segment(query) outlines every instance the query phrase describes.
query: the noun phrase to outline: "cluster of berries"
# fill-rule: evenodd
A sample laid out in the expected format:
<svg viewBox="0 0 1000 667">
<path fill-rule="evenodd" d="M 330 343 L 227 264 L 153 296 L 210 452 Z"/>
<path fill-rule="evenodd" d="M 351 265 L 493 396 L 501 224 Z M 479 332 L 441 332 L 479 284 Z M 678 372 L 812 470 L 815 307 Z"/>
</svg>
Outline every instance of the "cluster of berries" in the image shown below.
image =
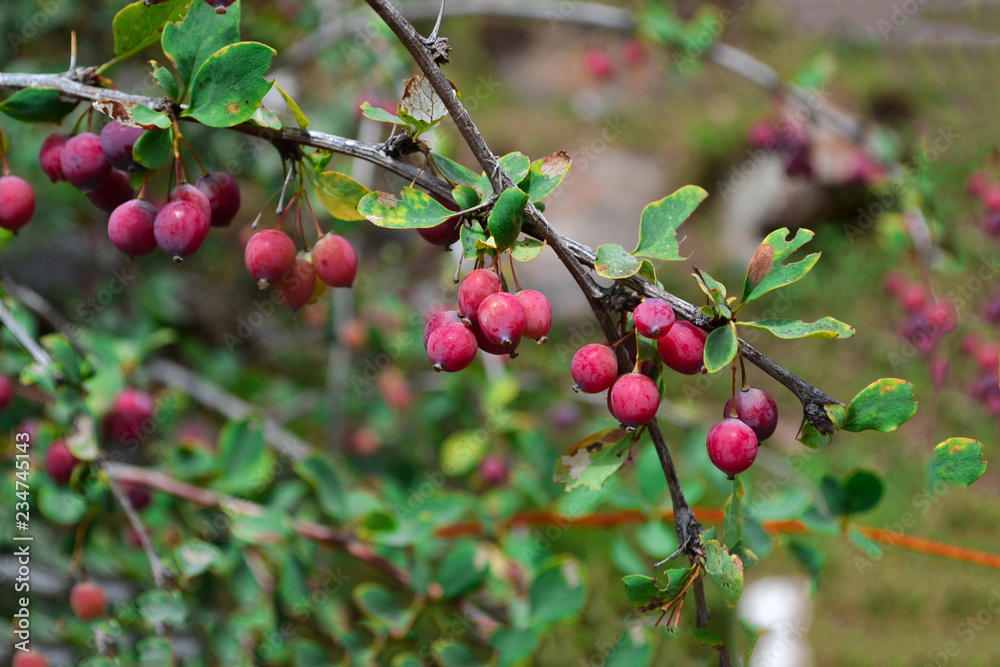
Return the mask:
<svg viewBox="0 0 1000 667">
<path fill-rule="evenodd" d="M 608 407 L 611 413 L 626 429 L 633 430 L 651 421 L 659 408 L 661 396 L 656 382 L 638 369 L 619 375 L 619 366 L 615 352 L 609 344 L 587 344 L 577 351 L 571 363 L 575 391 L 589 393 L 608 392 Z M 773 400 L 764 391 L 749 388 L 736 394 L 735 409 L 731 399 L 726 406 L 723 420 L 710 429 L 706 443 L 711 460 L 721 470 L 731 477 L 749 467 L 756 455 L 758 443 L 773 433 L 777 423 L 777 410 Z M 657 341 L 657 353 L 664 365 L 681 374 L 693 375 L 703 372 L 704 347 L 707 337 L 704 331 L 687 321 L 678 321 L 669 302 L 658 299 L 646 299 L 635 308 L 633 315 L 635 329 L 639 334 Z"/>
<path fill-rule="evenodd" d="M 551 306 L 544 295 L 534 290 L 521 290 L 514 294 L 502 291 L 502 282 L 498 273 L 488 269 L 475 269 L 463 279 L 458 292 L 458 310 L 438 312 L 427 322 L 424 334 L 424 346 L 434 369 L 438 371 L 457 372 L 469 366 L 479 350 L 494 355 L 515 357 L 522 336 L 544 344 L 551 329 L 552 315 Z"/>
<path fill-rule="evenodd" d="M 779 120 L 761 119 L 751 124 L 747 131 L 748 141 L 752 147 L 782 154 L 785 159 L 785 169 L 788 176 L 811 177 L 813 170 L 810 154 L 810 138 L 805 124 L 792 116 L 786 116 Z"/>
<path fill-rule="evenodd" d="M 983 231 L 1000 240 L 1000 183 L 995 183 L 986 172 L 976 171 L 969 175 L 966 181 L 966 191 L 968 195 L 977 199 L 985 210 L 985 216 L 982 222 Z"/>
<path fill-rule="evenodd" d="M 938 340 L 955 329 L 957 325 L 957 316 L 955 306 L 946 299 L 932 300 L 926 288 L 920 283 L 908 281 L 901 272 L 895 271 L 886 275 L 883 285 L 886 294 L 895 297 L 907 314 L 900 327 L 900 336 L 912 344 L 921 355 L 931 359 Z"/>
<path fill-rule="evenodd" d="M 990 343 L 984 342 L 974 333 L 969 333 L 963 339 L 961 345 L 961 352 L 975 361 L 978 371 L 968 387 L 968 393 L 976 400 L 986 407 L 993 416 L 1000 415 L 1000 347 L 996 342 Z"/>
</svg>

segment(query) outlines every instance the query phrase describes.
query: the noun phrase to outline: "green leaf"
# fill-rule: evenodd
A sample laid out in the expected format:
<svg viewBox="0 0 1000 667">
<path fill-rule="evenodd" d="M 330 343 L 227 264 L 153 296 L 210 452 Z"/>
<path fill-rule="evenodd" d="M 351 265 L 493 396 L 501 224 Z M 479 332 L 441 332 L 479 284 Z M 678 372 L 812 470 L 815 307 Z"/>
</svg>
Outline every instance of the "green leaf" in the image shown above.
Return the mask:
<svg viewBox="0 0 1000 667">
<path fill-rule="evenodd" d="M 883 432 L 893 431 L 912 417 L 917 409 L 917 404 L 913 399 L 913 385 L 903 380 L 882 378 L 868 386 L 852 399 L 845 412 L 843 407 L 835 404 L 827 408 L 838 428 L 853 432 L 872 430 Z"/>
<path fill-rule="evenodd" d="M 273 84 L 277 89 L 285 101 L 289 109 L 293 114 L 298 124 L 301 129 L 306 129 L 310 123 L 308 119 L 304 114 L 299 106 L 283 88 L 275 80 Z"/>
<path fill-rule="evenodd" d="M 361 104 L 360 108 L 363 116 L 372 120 L 389 123 L 406 127 L 411 126 L 408 122 L 380 107 L 375 107 L 366 101 Z"/>
<path fill-rule="evenodd" d="M 718 649 L 724 646 L 725 642 L 724 638 L 718 633 L 704 628 L 692 627 L 691 630 L 696 639 L 703 645 Z"/>
<path fill-rule="evenodd" d="M 153 68 L 152 73 L 153 78 L 157 81 L 158 85 L 165 90 L 172 101 L 179 102 L 180 90 L 176 79 L 172 72 L 166 68 L 161 66 L 154 60 L 148 61 Z"/>
<path fill-rule="evenodd" d="M 191 88 L 193 78 L 208 58 L 222 48 L 239 41 L 240 2 L 235 3 L 222 15 L 217 15 L 207 3 L 196 0 L 181 22 L 171 22 L 164 25 L 161 43 L 164 52 L 173 64 L 180 76 L 184 92 Z"/>
<path fill-rule="evenodd" d="M 314 173 L 311 178 L 315 191 L 320 202 L 330 215 L 341 220 L 365 220 L 364 216 L 358 212 L 359 202 L 373 191 L 344 174 L 332 171 L 325 171 L 320 173 Z"/>
<path fill-rule="evenodd" d="M 137 601 L 139 613 L 148 624 L 152 626 L 158 623 L 178 624 L 183 623 L 187 615 L 187 608 L 177 592 L 166 592 L 158 590 L 152 590 L 141 594 Z"/>
<path fill-rule="evenodd" d="M 138 104 L 129 109 L 131 120 L 135 123 L 142 126 L 146 129 L 166 129 L 171 127 L 172 123 L 168 115 L 164 113 L 156 111 L 144 105 Z"/>
<path fill-rule="evenodd" d="M 495 203 L 488 218 L 488 226 L 491 235 L 494 239 L 497 250 L 502 252 L 509 248 L 517 239 L 520 234 L 525 206 L 528 201 L 528 195 L 517 187 L 511 187 L 503 191 Z"/>
<path fill-rule="evenodd" d="M 628 631 L 623 632 L 606 659 L 603 667 L 649 667 L 653 656 L 653 647 L 647 630 L 640 626 L 632 626 Z"/>
<path fill-rule="evenodd" d="M 637 274 L 644 278 L 652 284 L 657 286 L 661 286 L 656 277 L 655 267 L 649 259 L 640 259 L 640 268 Z"/>
<path fill-rule="evenodd" d="M 539 643 L 540 637 L 536 631 L 530 628 L 512 628 L 500 627 L 490 638 L 490 644 L 496 648 L 499 658 L 497 667 L 511 667 L 521 664 L 532 655 Z"/>
<path fill-rule="evenodd" d="M 392 229 L 410 229 L 434 227 L 446 219 L 453 216 L 455 212 L 448 209 L 423 191 L 404 186 L 400 198 L 386 192 L 371 192 L 361 199 L 357 207 L 359 213 L 377 226 Z"/>
<path fill-rule="evenodd" d="M 725 545 L 732 550 L 742 539 L 742 504 L 745 494 L 744 487 L 738 474 L 733 481 L 733 492 L 725 503 L 724 528 Z"/>
<path fill-rule="evenodd" d="M 175 667 L 176 659 L 173 646 L 169 638 L 152 636 L 144 638 L 136 644 L 136 650 L 139 655 L 139 667 Z M 122 663 L 117 662 L 111 664 L 118 665 Z"/>
<path fill-rule="evenodd" d="M 473 186 L 482 184 L 480 175 L 440 154 L 431 152 L 431 156 L 433 161 L 439 172 L 453 185 L 462 184 L 473 185 Z"/>
<path fill-rule="evenodd" d="M 759 559 L 755 552 L 751 550 L 747 544 L 741 540 L 730 549 L 731 553 L 737 555 L 743 564 L 744 569 L 746 570 L 751 568 L 759 562 Z"/>
<path fill-rule="evenodd" d="M 727 299 L 727 291 L 725 285 L 715 279 L 706 272 L 696 267 L 693 274 L 699 287 L 709 298 L 712 304 L 711 308 L 713 312 L 712 317 L 720 317 L 728 320 L 732 318 L 732 313 L 729 307 Z"/>
<path fill-rule="evenodd" d="M 223 552 L 214 545 L 191 537 L 187 542 L 177 548 L 174 555 L 179 570 L 182 575 L 189 578 L 197 576 L 207 571 L 217 564 L 222 562 L 224 557 Z"/>
<path fill-rule="evenodd" d="M 806 338 L 849 338 L 855 334 L 855 330 L 852 326 L 830 317 L 825 317 L 815 322 L 807 323 L 797 320 L 776 318 L 754 321 L 739 321 L 737 325 L 766 330 L 779 338 L 785 339 Z"/>
<path fill-rule="evenodd" d="M 320 506 L 326 515 L 336 520 L 343 520 L 348 513 L 344 497 L 344 492 L 333 463 L 327 456 L 321 453 L 315 453 L 295 463 L 294 468 L 296 473 L 313 487 L 319 501 Z"/>
<path fill-rule="evenodd" d="M 552 192 L 562 181 L 571 165 L 571 159 L 565 151 L 559 151 L 532 163 L 529 172 L 531 178 L 528 191 L 530 203 L 536 203 Z"/>
<path fill-rule="evenodd" d="M 395 630 L 404 630 L 410 623 L 410 614 L 398 602 L 390 590 L 383 586 L 373 583 L 362 583 L 353 589 L 352 596 L 361 612 L 376 625 L 382 625 Z"/>
<path fill-rule="evenodd" d="M 208 126 L 221 128 L 234 126 L 247 120 L 253 115 L 261 101 L 272 86 L 264 77 L 276 52 L 269 46 L 255 42 L 242 42 L 223 47 L 209 57 L 196 72 L 192 80 L 190 105 L 181 115 L 191 117 Z"/>
<path fill-rule="evenodd" d="M 595 262 L 595 271 L 603 277 L 614 279 L 623 279 L 636 274 L 641 268 L 641 262 L 630 254 L 621 246 L 617 244 L 604 244 L 597 247 Z"/>
<path fill-rule="evenodd" d="M 562 555 L 554 558 L 539 572 L 532 584 L 529 595 L 529 624 L 533 626 L 545 626 L 574 618 L 580 613 L 586 598 L 586 587 L 583 580 L 584 574 L 581 563 L 568 556 Z"/>
<path fill-rule="evenodd" d="M 832 439 L 832 434 L 822 434 L 811 424 L 807 422 L 802 427 L 801 434 L 798 439 L 800 443 L 811 449 L 821 449 L 829 445 Z"/>
<path fill-rule="evenodd" d="M 520 183 L 530 171 L 530 161 L 526 156 L 518 152 L 513 152 L 499 158 L 498 162 L 501 169 L 506 172 L 514 183 Z M 477 176 L 477 181 L 472 185 L 476 185 L 480 191 L 484 193 L 484 198 L 492 197 L 493 191 L 488 175 L 484 173 Z"/>
<path fill-rule="evenodd" d="M 290 525 L 287 518 L 276 512 L 268 510 L 263 515 L 253 516 L 246 516 L 229 509 L 223 508 L 226 513 L 230 518 L 230 532 L 234 538 L 248 544 L 257 546 L 269 544 L 276 544 L 285 541 L 289 535 Z"/>
<path fill-rule="evenodd" d="M 241 420 L 228 422 L 218 436 L 218 453 L 223 476 L 215 481 L 213 486 L 222 492 L 248 496 L 260 494 L 266 489 L 273 475 L 272 459 L 273 455 L 266 445 L 262 428 L 258 420 L 245 418 Z"/>
<path fill-rule="evenodd" d="M 389 667 L 422 667 L 422 664 L 420 660 L 415 654 L 408 652 L 395 654 Z M 322 663 L 325 665 L 329 663 Z"/>
<path fill-rule="evenodd" d="M 739 557 L 734 554 L 730 554 L 716 539 L 705 542 L 706 553 L 704 566 L 706 574 L 716 588 L 726 605 L 734 608 L 742 593 L 743 585 L 743 564 Z"/>
<path fill-rule="evenodd" d="M 436 579 L 442 588 L 442 597 L 446 599 L 454 598 L 476 589 L 481 585 L 486 576 L 487 554 L 483 552 L 473 543 L 463 543 L 452 549 L 442 561 L 438 569 Z"/>
<path fill-rule="evenodd" d="M 486 235 L 484 230 L 477 223 L 467 227 L 463 226 L 460 231 L 460 238 L 463 248 L 463 255 L 465 259 L 474 260 L 485 253 L 485 245 Z"/>
<path fill-rule="evenodd" d="M 813 547 L 793 539 L 789 543 L 789 549 L 793 556 L 805 567 L 812 577 L 812 590 L 815 592 L 819 584 L 821 572 L 824 565 L 826 557 L 823 552 Z"/>
<path fill-rule="evenodd" d="M 304 616 L 311 614 L 313 603 L 311 599 L 312 594 L 307 581 L 306 569 L 298 556 L 291 550 L 287 550 L 280 564 L 279 573 L 279 579 L 277 591 L 283 609 L 292 616 Z"/>
<path fill-rule="evenodd" d="M 681 188 L 665 198 L 647 205 L 641 215 L 639 239 L 637 246 L 632 255 L 661 260 L 680 260 L 684 259 L 679 253 L 679 242 L 676 237 L 677 229 L 707 197 L 708 193 L 700 187 L 689 185 Z"/>
<path fill-rule="evenodd" d="M 65 116 L 75 109 L 79 102 L 67 102 L 60 99 L 59 92 L 53 89 L 44 89 L 26 88 L 16 92 L 0 103 L 0 111 L 17 121 L 38 123 L 45 122 L 60 124 Z"/>
<path fill-rule="evenodd" d="M 148 6 L 141 0 L 126 6 L 115 15 L 112 26 L 114 42 L 115 61 L 124 60 L 159 40 L 167 21 L 180 21 L 187 12 L 192 0 L 180 0 Z"/>
<path fill-rule="evenodd" d="M 814 237 L 813 231 L 802 228 L 798 230 L 792 239 L 788 241 L 789 229 L 781 228 L 769 234 L 758 248 L 749 265 L 742 295 L 738 304 L 742 305 L 759 298 L 770 291 L 798 281 L 813 267 L 820 257 L 820 253 L 811 254 L 800 261 L 787 264 L 781 263 L 790 255 Z"/>
<path fill-rule="evenodd" d="M 743 619 L 739 619 L 738 624 L 744 636 L 750 644 L 744 656 L 744 662 L 749 663 L 754 649 L 759 639 L 766 631 L 765 629 L 758 629 Z"/>
<path fill-rule="evenodd" d="M 453 477 L 459 477 L 470 473 L 487 454 L 489 449 L 488 439 L 478 430 L 465 430 L 456 432 L 447 437 L 440 447 L 440 459 L 442 471 L 447 475 Z"/>
<path fill-rule="evenodd" d="M 545 246 L 545 243 L 532 238 L 524 238 L 514 243 L 510 248 L 511 256 L 514 260 L 522 263 L 531 261 L 537 258 L 542 252 Z"/>
<path fill-rule="evenodd" d="M 605 429 L 593 434 L 576 444 L 557 460 L 553 477 L 555 483 L 566 483 L 566 491 L 571 491 L 577 487 L 584 486 L 592 490 L 600 490 L 607 479 L 619 469 L 624 462 L 631 445 L 629 434 L 623 427 Z"/>
<path fill-rule="evenodd" d="M 737 355 L 738 339 L 731 326 L 726 325 L 715 329 L 709 333 L 705 343 L 704 354 L 704 360 L 705 366 L 709 373 L 714 373 L 727 367 Z"/>
<path fill-rule="evenodd" d="M 49 353 L 58 369 L 70 384 L 78 384 L 82 379 L 81 358 L 64 334 L 48 334 L 40 339 L 41 344 Z"/>
<path fill-rule="evenodd" d="M 928 465 L 928 471 L 929 483 L 931 491 L 941 483 L 969 486 L 984 474 L 987 464 L 982 459 L 983 444 L 975 440 L 966 438 L 954 437 L 939 443 L 935 448 Z"/>
<path fill-rule="evenodd" d="M 871 472 L 860 470 L 849 477 L 844 484 L 843 489 L 846 502 L 846 512 L 853 515 L 871 510 L 877 505 L 883 495 L 884 485 L 882 479 Z"/>
<path fill-rule="evenodd" d="M 481 193 L 472 185 L 459 184 L 453 188 L 452 194 L 458 206 L 462 209 L 470 209 L 480 204 L 482 199 Z"/>
<path fill-rule="evenodd" d="M 247 121 L 251 124 L 265 129 L 278 130 L 283 129 L 284 125 L 280 118 L 274 112 L 262 105 L 259 105 L 253 114 Z"/>
<path fill-rule="evenodd" d="M 67 487 L 59 487 L 46 485 L 41 487 L 37 497 L 38 509 L 45 518 L 58 525 L 69 526 L 74 525 L 79 522 L 87 511 L 87 504 L 85 499 Z"/>
<path fill-rule="evenodd" d="M 482 667 L 482 663 L 468 647 L 449 639 L 443 639 L 435 642 L 432 646 L 432 651 L 437 663 L 444 667 Z"/>
<path fill-rule="evenodd" d="M 830 475 L 826 475 L 822 479 L 819 486 L 821 494 L 827 507 L 831 513 L 837 516 L 844 516 L 847 512 L 847 498 L 843 486 L 837 479 Z"/>
<path fill-rule="evenodd" d="M 149 169 L 155 169 L 162 165 L 171 154 L 173 139 L 173 131 L 169 129 L 157 131 L 147 131 L 138 138 L 133 147 L 133 158 L 141 165 Z"/>
<path fill-rule="evenodd" d="M 660 579 L 637 574 L 625 576 L 622 580 L 626 590 L 626 595 L 634 606 L 641 611 L 647 611 L 661 607 L 675 600 L 686 588 L 695 572 L 693 565 L 691 568 L 672 569 L 663 572 L 664 585 L 660 585 Z"/>
</svg>

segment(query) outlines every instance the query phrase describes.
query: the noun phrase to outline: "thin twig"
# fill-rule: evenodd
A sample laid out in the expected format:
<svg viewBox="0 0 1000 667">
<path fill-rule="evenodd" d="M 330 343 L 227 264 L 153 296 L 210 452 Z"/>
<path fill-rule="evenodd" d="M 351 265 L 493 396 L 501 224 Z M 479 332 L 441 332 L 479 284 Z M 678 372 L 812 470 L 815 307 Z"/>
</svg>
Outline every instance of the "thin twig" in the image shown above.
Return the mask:
<svg viewBox="0 0 1000 667">
<path fill-rule="evenodd" d="M 44 367 L 50 367 L 54 363 L 51 357 L 20 324 L 3 302 L 2 298 L 0 298 L 0 322 L 9 329 L 14 336 L 35 360 L 39 364 Z"/>
</svg>

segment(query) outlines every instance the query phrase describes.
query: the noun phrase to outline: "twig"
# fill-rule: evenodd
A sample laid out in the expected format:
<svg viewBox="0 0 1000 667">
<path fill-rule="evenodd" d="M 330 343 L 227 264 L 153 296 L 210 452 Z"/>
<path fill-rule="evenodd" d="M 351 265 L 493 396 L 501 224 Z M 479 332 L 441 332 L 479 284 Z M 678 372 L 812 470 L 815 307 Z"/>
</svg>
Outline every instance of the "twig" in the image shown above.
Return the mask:
<svg viewBox="0 0 1000 667">
<path fill-rule="evenodd" d="M 0 322 L 9 329 L 14 336 L 35 360 L 40 365 L 44 367 L 52 366 L 54 362 L 51 357 L 20 324 L 3 302 L 2 298 L 0 298 Z"/>
</svg>

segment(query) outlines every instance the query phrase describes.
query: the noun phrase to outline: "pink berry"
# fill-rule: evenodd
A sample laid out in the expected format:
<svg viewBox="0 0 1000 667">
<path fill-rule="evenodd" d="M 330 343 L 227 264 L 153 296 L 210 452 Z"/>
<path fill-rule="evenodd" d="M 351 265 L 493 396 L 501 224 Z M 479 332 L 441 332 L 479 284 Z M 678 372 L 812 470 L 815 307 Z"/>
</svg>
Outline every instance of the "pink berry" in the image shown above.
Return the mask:
<svg viewBox="0 0 1000 667">
<path fill-rule="evenodd" d="M 633 316 L 636 328 L 640 334 L 648 338 L 658 339 L 666 335 L 675 322 L 675 314 L 669 302 L 659 299 L 646 299 L 635 308 Z"/>
<path fill-rule="evenodd" d="M 311 262 L 301 256 L 297 256 L 291 270 L 280 281 L 274 284 L 279 300 L 294 313 L 307 304 L 312 297 L 316 287 L 316 276 Z"/>
<path fill-rule="evenodd" d="M 157 248 L 156 239 L 154 235 L 154 223 L 157 213 L 155 206 L 145 200 L 133 199 L 118 206 L 111 214 L 108 225 L 108 236 L 114 246 L 122 252 L 131 257 L 145 256 Z"/>
<path fill-rule="evenodd" d="M 906 284 L 906 278 L 900 271 L 893 271 L 885 275 L 883 283 L 883 289 L 886 294 L 891 296 L 898 295 L 900 291 Z"/>
<path fill-rule="evenodd" d="M 703 366 L 704 347 L 707 336 L 701 329 L 686 321 L 677 321 L 668 331 L 666 335 L 658 339 L 657 344 L 659 356 L 665 365 L 677 372 L 688 375 L 700 373 Z"/>
<path fill-rule="evenodd" d="M 111 173 L 112 165 L 108 162 L 102 149 L 100 137 L 92 132 L 86 132 L 74 136 L 68 139 L 60 155 L 60 162 L 63 173 L 67 181 L 76 187 L 89 192 L 99 187 Z"/>
<path fill-rule="evenodd" d="M 61 153 L 70 135 L 56 133 L 48 136 L 44 141 L 40 149 L 39 156 L 39 163 L 44 173 L 49 177 L 52 182 L 62 181 L 66 179 L 61 166 Z"/>
<path fill-rule="evenodd" d="M 970 174 L 966 182 L 966 192 L 971 196 L 979 196 L 989 184 L 989 178 L 985 172 L 978 171 Z"/>
<path fill-rule="evenodd" d="M 106 418 L 106 428 L 111 437 L 127 444 L 138 443 L 148 422 L 154 417 L 155 407 L 153 397 L 147 392 L 132 388 L 127 388 L 119 392 L 112 403 L 110 411 Z"/>
<path fill-rule="evenodd" d="M 117 120 L 112 120 L 102 128 L 100 135 L 101 147 L 107 161 L 115 168 L 125 171 L 138 168 L 140 165 L 133 159 L 133 147 L 137 140 L 144 134 L 145 130 L 121 124 Z"/>
<path fill-rule="evenodd" d="M 473 322 L 477 321 L 478 311 L 481 304 L 486 297 L 499 292 L 501 288 L 501 280 L 495 272 L 485 269 L 476 269 L 468 274 L 463 280 L 459 288 L 458 297 L 459 313 Z"/>
<path fill-rule="evenodd" d="M 427 352 L 434 369 L 438 371 L 457 372 L 469 366 L 475 358 L 478 348 L 476 338 L 471 329 L 463 324 L 449 324 L 436 329 L 427 340 Z"/>
<path fill-rule="evenodd" d="M 613 385 L 618 376 L 618 365 L 615 353 L 609 346 L 592 343 L 583 346 L 575 354 L 571 363 L 571 371 L 575 383 L 574 390 L 592 394 L 605 391 Z"/>
<path fill-rule="evenodd" d="M 650 378 L 640 373 L 632 373 L 622 375 L 617 379 L 611 389 L 608 402 L 612 414 L 624 427 L 633 428 L 641 426 L 653 419 L 660 404 L 660 392 L 655 382 Z"/>
<path fill-rule="evenodd" d="M 332 287 L 350 287 L 353 283 L 358 269 L 358 257 L 353 247 L 346 238 L 333 234 L 328 234 L 318 240 L 312 251 L 312 266 L 318 279 Z"/>
<path fill-rule="evenodd" d="M 981 200 L 988 211 L 993 212 L 1000 211 L 1000 185 L 987 185 L 980 193 Z"/>
<path fill-rule="evenodd" d="M 12 659 L 11 667 L 48 667 L 47 660 L 43 654 L 32 651 L 27 652 L 16 650 Z"/>
<path fill-rule="evenodd" d="M 2 410 L 9 406 L 13 402 L 15 394 L 15 386 L 13 381 L 6 375 L 0 375 L 0 410 Z"/>
<path fill-rule="evenodd" d="M 58 440 L 51 444 L 46 452 L 44 460 L 44 467 L 48 475 L 59 485 L 65 485 L 70 481 L 74 468 L 80 461 L 72 454 L 64 441 Z"/>
<path fill-rule="evenodd" d="M 1000 365 L 1000 350 L 995 342 L 981 346 L 975 354 L 976 361 L 980 368 L 985 371 L 996 371 Z"/>
<path fill-rule="evenodd" d="M 615 66 L 613 61 L 606 51 L 594 48 L 587 51 L 584 57 L 584 65 L 588 74 L 598 79 L 608 79 L 614 76 L 615 72 Z"/>
<path fill-rule="evenodd" d="M 168 203 L 159 212 L 154 221 L 154 236 L 160 249 L 178 263 L 198 250 L 206 238 L 210 225 L 200 210 L 194 204 L 181 200 Z"/>
<path fill-rule="evenodd" d="M 551 329 L 552 319 L 552 311 L 550 303 L 543 294 L 535 290 L 521 290 L 515 295 L 525 310 L 527 322 L 523 335 L 528 338 L 536 341 L 540 344 L 546 342 L 547 336 Z"/>
<path fill-rule="evenodd" d="M 738 419 L 726 418 L 712 426 L 708 433 L 706 442 L 709 457 L 713 464 L 731 479 L 736 475 L 748 469 L 755 459 L 758 449 L 758 440 L 753 430 L 746 424 Z"/>
<path fill-rule="evenodd" d="M 194 185 L 208 198 L 211 211 L 211 225 L 218 227 L 228 226 L 239 211 L 241 203 L 241 193 L 237 183 L 227 172 L 215 171 L 198 178 Z"/>
<path fill-rule="evenodd" d="M 625 42 L 622 48 L 622 55 L 625 61 L 631 65 L 637 65 L 645 61 L 647 54 L 646 46 L 641 42 L 634 39 L 630 39 Z"/>
<path fill-rule="evenodd" d="M 519 337 L 513 340 L 509 346 L 506 346 L 501 343 L 495 341 L 486 336 L 479 324 L 477 320 L 470 320 L 471 324 L 470 328 L 474 335 L 479 349 L 485 353 L 497 356 L 507 356 L 514 359 L 519 354 L 515 351 L 519 345 L 521 338 Z"/>
<path fill-rule="evenodd" d="M 923 310 L 927 303 L 928 298 L 926 290 L 920 285 L 916 284 L 910 284 L 901 288 L 897 295 L 904 308 L 911 313 L 915 313 Z"/>
<path fill-rule="evenodd" d="M 31 185 L 18 176 L 8 175 L 0 178 L 0 227 L 12 231 L 16 231 L 28 223 L 33 215 L 35 208 L 35 195 Z"/>
<path fill-rule="evenodd" d="M 774 150 L 778 142 L 778 133 L 772 122 L 768 120 L 760 119 L 751 124 L 747 131 L 748 142 L 752 147 L 769 150 Z"/>
<path fill-rule="evenodd" d="M 750 388 L 744 391 L 738 391 L 736 395 L 736 414 L 738 419 L 748 425 L 754 432 L 759 443 L 765 440 L 774 433 L 778 420 L 778 414 L 777 407 L 773 399 L 764 391 L 754 388 Z M 730 397 L 725 404 L 723 418 L 730 418 L 733 402 Z"/>
<path fill-rule="evenodd" d="M 245 266 L 252 277 L 264 288 L 269 284 L 276 284 L 293 268 L 296 262 L 296 250 L 294 242 L 288 235 L 279 230 L 264 230 L 252 236 L 245 249 Z"/>
<path fill-rule="evenodd" d="M 107 601 L 103 590 L 97 585 L 87 581 L 78 582 L 70 591 L 70 606 L 77 617 L 86 620 L 98 618 L 104 615 L 107 609 Z"/>
<path fill-rule="evenodd" d="M 427 346 L 427 342 L 431 334 L 437 329 L 450 324 L 462 324 L 465 322 L 457 311 L 442 311 L 435 314 L 426 324 L 423 339 L 423 343 L 426 351 Z"/>
<path fill-rule="evenodd" d="M 226 8 L 233 4 L 236 0 L 204 0 L 208 5 L 214 8 L 217 14 L 221 15 L 226 13 Z"/>
<path fill-rule="evenodd" d="M 460 239 L 462 220 L 462 216 L 453 216 L 433 227 L 416 229 L 423 239 L 432 244 L 444 247 L 449 247 Z M 455 205 L 432 194 L 431 197 L 450 210 L 458 211 L 458 209 Z"/>
<path fill-rule="evenodd" d="M 478 469 L 480 475 L 486 484 L 492 486 L 500 486 L 506 484 L 508 477 L 508 468 L 506 463 L 503 458 L 497 455 L 491 455 L 484 458 L 480 463 Z"/>
<path fill-rule="evenodd" d="M 127 174 L 120 170 L 114 168 L 102 185 L 86 195 L 89 201 L 98 208 L 106 212 L 111 213 L 120 205 L 134 198 L 135 192 L 130 183 Z"/>
<path fill-rule="evenodd" d="M 212 210 L 207 196 L 199 189 L 193 185 L 186 183 L 182 183 L 171 191 L 169 197 L 169 201 L 185 201 L 195 206 L 201 213 L 204 218 L 211 224 L 211 220 Z"/>
<path fill-rule="evenodd" d="M 477 321 L 484 335 L 493 342 L 508 347 L 521 337 L 527 324 L 525 309 L 514 295 L 503 291 L 487 296 L 482 302 L 477 312 Z"/>
</svg>

